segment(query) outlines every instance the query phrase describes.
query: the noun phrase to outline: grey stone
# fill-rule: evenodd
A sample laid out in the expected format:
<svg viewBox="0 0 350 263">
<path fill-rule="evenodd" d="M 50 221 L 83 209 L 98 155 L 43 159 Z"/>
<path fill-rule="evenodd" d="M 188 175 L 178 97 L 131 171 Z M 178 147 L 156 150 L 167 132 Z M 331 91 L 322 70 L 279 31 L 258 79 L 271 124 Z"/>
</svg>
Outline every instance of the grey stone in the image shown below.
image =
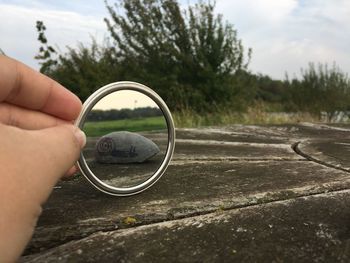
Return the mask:
<svg viewBox="0 0 350 263">
<path fill-rule="evenodd" d="M 147 138 L 139 134 L 125 131 L 118 132 L 113 132 L 106 135 L 102 137 L 96 142 L 95 149 L 95 157 L 97 162 L 104 163 L 141 163 L 147 160 L 156 155 L 160 151 L 158 146 L 154 142 Z"/>
</svg>

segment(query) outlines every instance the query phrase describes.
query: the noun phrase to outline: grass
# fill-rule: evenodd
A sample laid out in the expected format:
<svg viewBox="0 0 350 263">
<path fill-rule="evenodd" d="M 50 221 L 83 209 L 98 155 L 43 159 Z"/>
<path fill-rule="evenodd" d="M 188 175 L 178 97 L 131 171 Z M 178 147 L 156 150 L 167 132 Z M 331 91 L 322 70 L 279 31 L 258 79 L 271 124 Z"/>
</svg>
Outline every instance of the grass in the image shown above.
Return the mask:
<svg viewBox="0 0 350 263">
<path fill-rule="evenodd" d="M 209 126 L 220 126 L 236 124 L 255 125 L 265 125 L 269 124 L 273 125 L 282 124 L 292 124 L 302 122 L 312 122 L 314 123 L 327 122 L 319 118 L 319 116 L 315 116 L 309 113 L 294 113 L 272 112 L 263 105 L 258 104 L 248 108 L 247 112 L 239 112 L 227 110 L 220 110 L 210 113 L 201 114 L 188 110 L 173 113 L 174 123 L 175 121 L 175 127 L 180 128 L 185 128 Z"/>
<path fill-rule="evenodd" d="M 111 132 L 118 131 L 127 131 L 134 132 L 147 131 L 162 130 L 167 129 L 167 126 L 164 117 L 161 116 L 157 117 L 150 117 L 146 118 L 130 119 L 109 121 L 87 122 L 84 125 L 83 129 L 87 136 L 100 136 L 105 135 Z"/>
<path fill-rule="evenodd" d="M 180 112 L 173 115 L 176 127 L 181 128 L 199 127 L 208 126 L 221 126 L 235 124 L 255 125 L 278 124 L 287 124 L 303 122 L 320 122 L 320 120 L 312 115 L 305 113 L 288 114 L 284 113 L 272 113 L 266 112 L 262 113 L 248 112 L 243 113 L 237 112 L 217 112 L 213 113 L 199 114 L 191 112 Z"/>
</svg>

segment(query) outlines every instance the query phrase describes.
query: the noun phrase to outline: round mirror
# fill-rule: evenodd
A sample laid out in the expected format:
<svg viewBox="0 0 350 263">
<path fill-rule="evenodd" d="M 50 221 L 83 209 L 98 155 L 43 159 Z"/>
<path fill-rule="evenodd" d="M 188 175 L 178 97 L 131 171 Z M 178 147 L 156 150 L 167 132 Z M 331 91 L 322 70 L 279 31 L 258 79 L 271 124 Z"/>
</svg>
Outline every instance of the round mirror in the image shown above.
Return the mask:
<svg viewBox="0 0 350 263">
<path fill-rule="evenodd" d="M 164 172 L 170 161 L 174 150 L 175 134 L 173 121 L 169 110 L 164 102 L 154 91 L 143 85 L 133 82 L 116 82 L 103 87 L 90 96 L 84 104 L 83 109 L 77 121 L 77 126 L 84 131 L 87 137 L 87 143 L 81 153 L 78 165 L 82 174 L 99 190 L 112 195 L 123 196 L 135 194 L 145 190 L 156 182 Z"/>
</svg>

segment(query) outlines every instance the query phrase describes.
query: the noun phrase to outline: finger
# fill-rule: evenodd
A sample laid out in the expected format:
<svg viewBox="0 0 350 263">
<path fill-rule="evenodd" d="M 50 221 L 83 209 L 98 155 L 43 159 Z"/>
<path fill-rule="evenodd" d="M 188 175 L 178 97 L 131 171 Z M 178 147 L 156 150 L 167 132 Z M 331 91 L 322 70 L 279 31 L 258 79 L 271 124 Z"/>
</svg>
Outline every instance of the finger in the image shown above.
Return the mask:
<svg viewBox="0 0 350 263">
<path fill-rule="evenodd" d="M 61 178 L 68 173 L 73 172 L 74 166 L 80 155 L 81 150 L 86 142 L 86 138 L 84 134 L 76 127 L 72 125 L 62 125 L 42 130 L 34 131 L 33 134 L 35 138 L 34 140 L 39 140 L 44 147 L 43 152 L 46 156 L 47 160 L 50 165 L 44 165 L 40 168 L 41 170 L 41 174 L 46 174 L 51 174 L 54 180 L 54 184 Z M 42 177 L 41 179 L 43 183 L 48 177 L 45 175 L 43 179 Z M 48 170 L 44 172 L 46 168 Z"/>
<path fill-rule="evenodd" d="M 78 168 L 75 166 L 74 166 L 70 168 L 62 178 L 64 180 L 68 180 L 72 178 L 72 176 L 73 176 L 78 172 Z"/>
<path fill-rule="evenodd" d="M 0 137 L 1 145 L 0 158 L 3 164 L 0 168 L 1 180 L 8 180 L 6 189 L 12 192 L 19 192 L 32 200 L 36 199 L 37 202 L 42 203 L 46 200 L 52 188 L 56 183 L 76 162 L 79 157 L 81 149 L 86 141 L 85 135 L 76 127 L 72 125 L 61 125 L 41 130 L 29 131 L 3 125 L 0 125 Z"/>
<path fill-rule="evenodd" d="M 0 101 L 6 101 L 13 104 L 30 109 L 41 111 L 59 118 L 70 121 L 76 119 L 80 112 L 81 108 L 81 102 L 78 97 L 50 78 L 40 73 L 13 59 L 0 55 Z"/>
<path fill-rule="evenodd" d="M 35 130 L 42 129 L 64 124 L 69 124 L 68 122 L 53 116 L 40 112 L 23 108 L 10 104 L 4 103 L 0 103 L 0 122 L 7 125 L 29 130 Z"/>
<path fill-rule="evenodd" d="M 46 129 L 34 131 L 28 131 L 5 125 L 0 125 L 0 142 L 1 146 L 0 157 L 1 162 L 0 169 L 0 206 L 1 210 L 0 225 L 0 233 L 8 237 L 4 243 L 4 239 L 0 239 L 0 248 L 1 256 L 10 259 L 15 259 L 23 250 L 31 236 L 38 217 L 41 212 L 41 206 L 47 199 L 54 185 L 65 172 L 75 163 L 79 156 L 81 149 L 85 143 L 85 138 L 77 128 L 72 125 L 61 125 Z M 15 260 L 8 261 L 14 262 Z"/>
</svg>

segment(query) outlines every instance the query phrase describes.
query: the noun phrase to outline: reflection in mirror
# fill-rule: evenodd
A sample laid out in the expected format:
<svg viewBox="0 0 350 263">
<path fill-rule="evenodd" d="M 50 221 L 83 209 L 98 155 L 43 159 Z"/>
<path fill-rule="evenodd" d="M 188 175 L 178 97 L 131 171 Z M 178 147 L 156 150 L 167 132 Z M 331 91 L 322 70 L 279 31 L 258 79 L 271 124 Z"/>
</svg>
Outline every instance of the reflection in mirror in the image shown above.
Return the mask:
<svg viewBox="0 0 350 263">
<path fill-rule="evenodd" d="M 114 187 L 132 187 L 144 182 L 152 176 L 160 166 L 165 156 L 168 143 L 168 133 L 166 121 L 160 108 L 152 99 L 140 92 L 131 90 L 121 90 L 112 93 L 106 96 L 96 103 L 88 115 L 84 124 L 83 129 L 87 136 L 87 144 L 83 151 L 84 157 L 90 169 L 96 176 L 105 183 Z"/>
</svg>

